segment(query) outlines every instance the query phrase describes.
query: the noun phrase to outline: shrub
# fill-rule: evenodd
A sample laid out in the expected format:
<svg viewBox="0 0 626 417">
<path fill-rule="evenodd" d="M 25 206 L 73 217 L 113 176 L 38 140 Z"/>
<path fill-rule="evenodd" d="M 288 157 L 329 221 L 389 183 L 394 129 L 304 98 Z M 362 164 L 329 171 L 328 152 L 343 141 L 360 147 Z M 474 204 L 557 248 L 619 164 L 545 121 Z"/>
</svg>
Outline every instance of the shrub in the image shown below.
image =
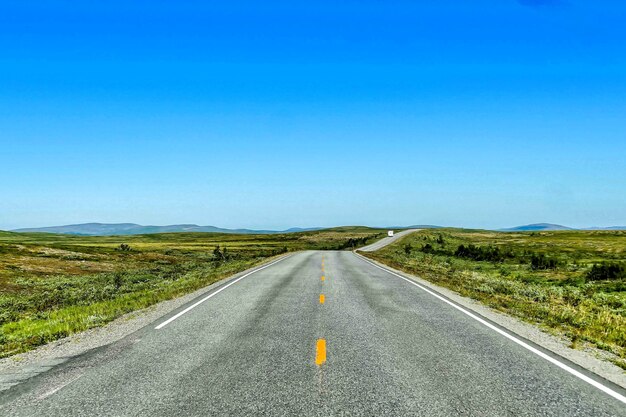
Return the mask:
<svg viewBox="0 0 626 417">
<path fill-rule="evenodd" d="M 219 245 L 217 245 L 215 249 L 213 251 L 213 257 L 215 261 L 219 261 L 223 259 L 223 255 Z"/>
<path fill-rule="evenodd" d="M 433 247 L 430 243 L 426 243 L 421 249 L 422 252 L 427 253 L 431 253 L 431 254 L 435 252 L 434 248 Z"/>
<path fill-rule="evenodd" d="M 343 242 L 344 243 L 339 243 L 336 248 L 338 250 L 351 249 L 355 249 L 356 247 L 366 245 L 368 241 L 369 240 L 378 235 L 372 235 L 374 236 L 369 235 L 371 236 L 367 236 L 355 238 L 350 238 Z"/>
<path fill-rule="evenodd" d="M 536 270 L 541 270 L 554 269 L 558 266 L 558 262 L 556 260 L 548 258 L 542 254 L 537 255 L 532 255 L 530 265 L 531 263 L 531 269 Z"/>
<path fill-rule="evenodd" d="M 616 280 L 626 277 L 626 269 L 623 265 L 614 263 L 604 264 L 594 264 L 588 272 L 586 276 L 586 281 Z"/>
<path fill-rule="evenodd" d="M 457 258 L 458 257 L 470 259 L 477 261 L 503 262 L 505 256 L 498 247 L 481 247 L 470 244 L 469 246 L 461 245 L 458 247 L 454 254 Z"/>
<path fill-rule="evenodd" d="M 120 272 L 115 272 L 113 275 L 113 283 L 116 289 L 120 289 L 124 282 L 124 277 L 122 273 Z"/>
</svg>

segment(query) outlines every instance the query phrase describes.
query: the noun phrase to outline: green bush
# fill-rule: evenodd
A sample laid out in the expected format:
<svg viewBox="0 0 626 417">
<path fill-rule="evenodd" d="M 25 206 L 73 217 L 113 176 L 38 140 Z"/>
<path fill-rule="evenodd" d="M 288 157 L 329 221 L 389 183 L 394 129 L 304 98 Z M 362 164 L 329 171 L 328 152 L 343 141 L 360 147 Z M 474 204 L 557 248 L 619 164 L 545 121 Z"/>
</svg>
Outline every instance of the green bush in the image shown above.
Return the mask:
<svg viewBox="0 0 626 417">
<path fill-rule="evenodd" d="M 457 249 L 454 254 L 457 257 L 465 258 L 470 259 L 477 261 L 502 262 L 506 257 L 504 253 L 502 253 L 498 247 L 489 246 L 485 247 L 481 247 L 470 244 L 467 246 L 461 244 Z"/>
<path fill-rule="evenodd" d="M 540 254 L 541 255 L 532 255 L 530 265 L 531 263 L 531 269 L 535 270 L 539 270 L 556 269 L 559 263 L 554 259 L 549 258 L 544 255 Z"/>
<path fill-rule="evenodd" d="M 626 278 L 626 269 L 623 265 L 615 263 L 606 263 L 604 264 L 594 264 L 587 274 L 585 279 L 588 281 L 617 280 L 619 279 Z"/>
</svg>

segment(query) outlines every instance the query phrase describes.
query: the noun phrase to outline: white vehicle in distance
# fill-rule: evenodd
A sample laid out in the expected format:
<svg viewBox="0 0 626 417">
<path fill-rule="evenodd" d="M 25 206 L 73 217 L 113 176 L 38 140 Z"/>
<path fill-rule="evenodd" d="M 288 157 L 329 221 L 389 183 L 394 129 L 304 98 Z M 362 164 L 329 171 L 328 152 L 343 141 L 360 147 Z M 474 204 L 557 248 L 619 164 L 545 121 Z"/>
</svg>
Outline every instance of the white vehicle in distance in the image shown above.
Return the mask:
<svg viewBox="0 0 626 417">
<path fill-rule="evenodd" d="M 394 236 L 394 232 L 393 230 L 389 230 L 387 234 L 388 234 L 388 237 L 392 237 Z"/>
</svg>

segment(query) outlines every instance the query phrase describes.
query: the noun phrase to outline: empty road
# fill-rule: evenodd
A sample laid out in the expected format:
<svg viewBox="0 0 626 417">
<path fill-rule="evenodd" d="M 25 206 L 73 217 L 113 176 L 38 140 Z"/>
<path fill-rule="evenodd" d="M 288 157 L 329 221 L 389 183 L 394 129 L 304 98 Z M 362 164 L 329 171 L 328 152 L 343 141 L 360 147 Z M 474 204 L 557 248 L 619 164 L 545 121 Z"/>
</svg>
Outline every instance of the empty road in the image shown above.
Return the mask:
<svg viewBox="0 0 626 417">
<path fill-rule="evenodd" d="M 72 359 L 52 370 L 0 394 L 0 416 L 254 416 L 608 416 L 626 416 L 625 404 L 420 288 L 373 265 L 352 253 L 309 251 L 294 254 L 239 280 L 232 281 L 121 341 Z"/>
<path fill-rule="evenodd" d="M 364 247 L 358 249 L 363 252 L 373 252 L 378 250 L 402 238 L 408 234 L 409 234 L 422 229 L 410 229 L 395 233 L 392 237 L 385 237 L 379 240 L 374 243 Z"/>
</svg>

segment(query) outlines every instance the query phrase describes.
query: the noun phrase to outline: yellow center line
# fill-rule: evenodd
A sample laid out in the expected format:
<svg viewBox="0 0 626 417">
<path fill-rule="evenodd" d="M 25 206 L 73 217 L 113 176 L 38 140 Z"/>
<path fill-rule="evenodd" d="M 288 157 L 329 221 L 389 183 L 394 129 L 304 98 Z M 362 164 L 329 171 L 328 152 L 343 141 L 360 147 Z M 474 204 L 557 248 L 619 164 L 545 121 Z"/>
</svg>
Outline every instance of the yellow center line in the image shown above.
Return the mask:
<svg viewBox="0 0 626 417">
<path fill-rule="evenodd" d="M 321 281 L 325 281 L 325 277 L 323 274 L 321 277 Z"/>
<path fill-rule="evenodd" d="M 316 365 L 320 366 L 321 365 L 326 362 L 326 343 L 325 339 L 319 339 L 317 340 L 316 349 L 316 356 L 315 361 Z"/>
<path fill-rule="evenodd" d="M 324 294 L 320 294 L 319 300 L 320 304 L 324 304 L 325 302 L 325 296 Z"/>
</svg>

